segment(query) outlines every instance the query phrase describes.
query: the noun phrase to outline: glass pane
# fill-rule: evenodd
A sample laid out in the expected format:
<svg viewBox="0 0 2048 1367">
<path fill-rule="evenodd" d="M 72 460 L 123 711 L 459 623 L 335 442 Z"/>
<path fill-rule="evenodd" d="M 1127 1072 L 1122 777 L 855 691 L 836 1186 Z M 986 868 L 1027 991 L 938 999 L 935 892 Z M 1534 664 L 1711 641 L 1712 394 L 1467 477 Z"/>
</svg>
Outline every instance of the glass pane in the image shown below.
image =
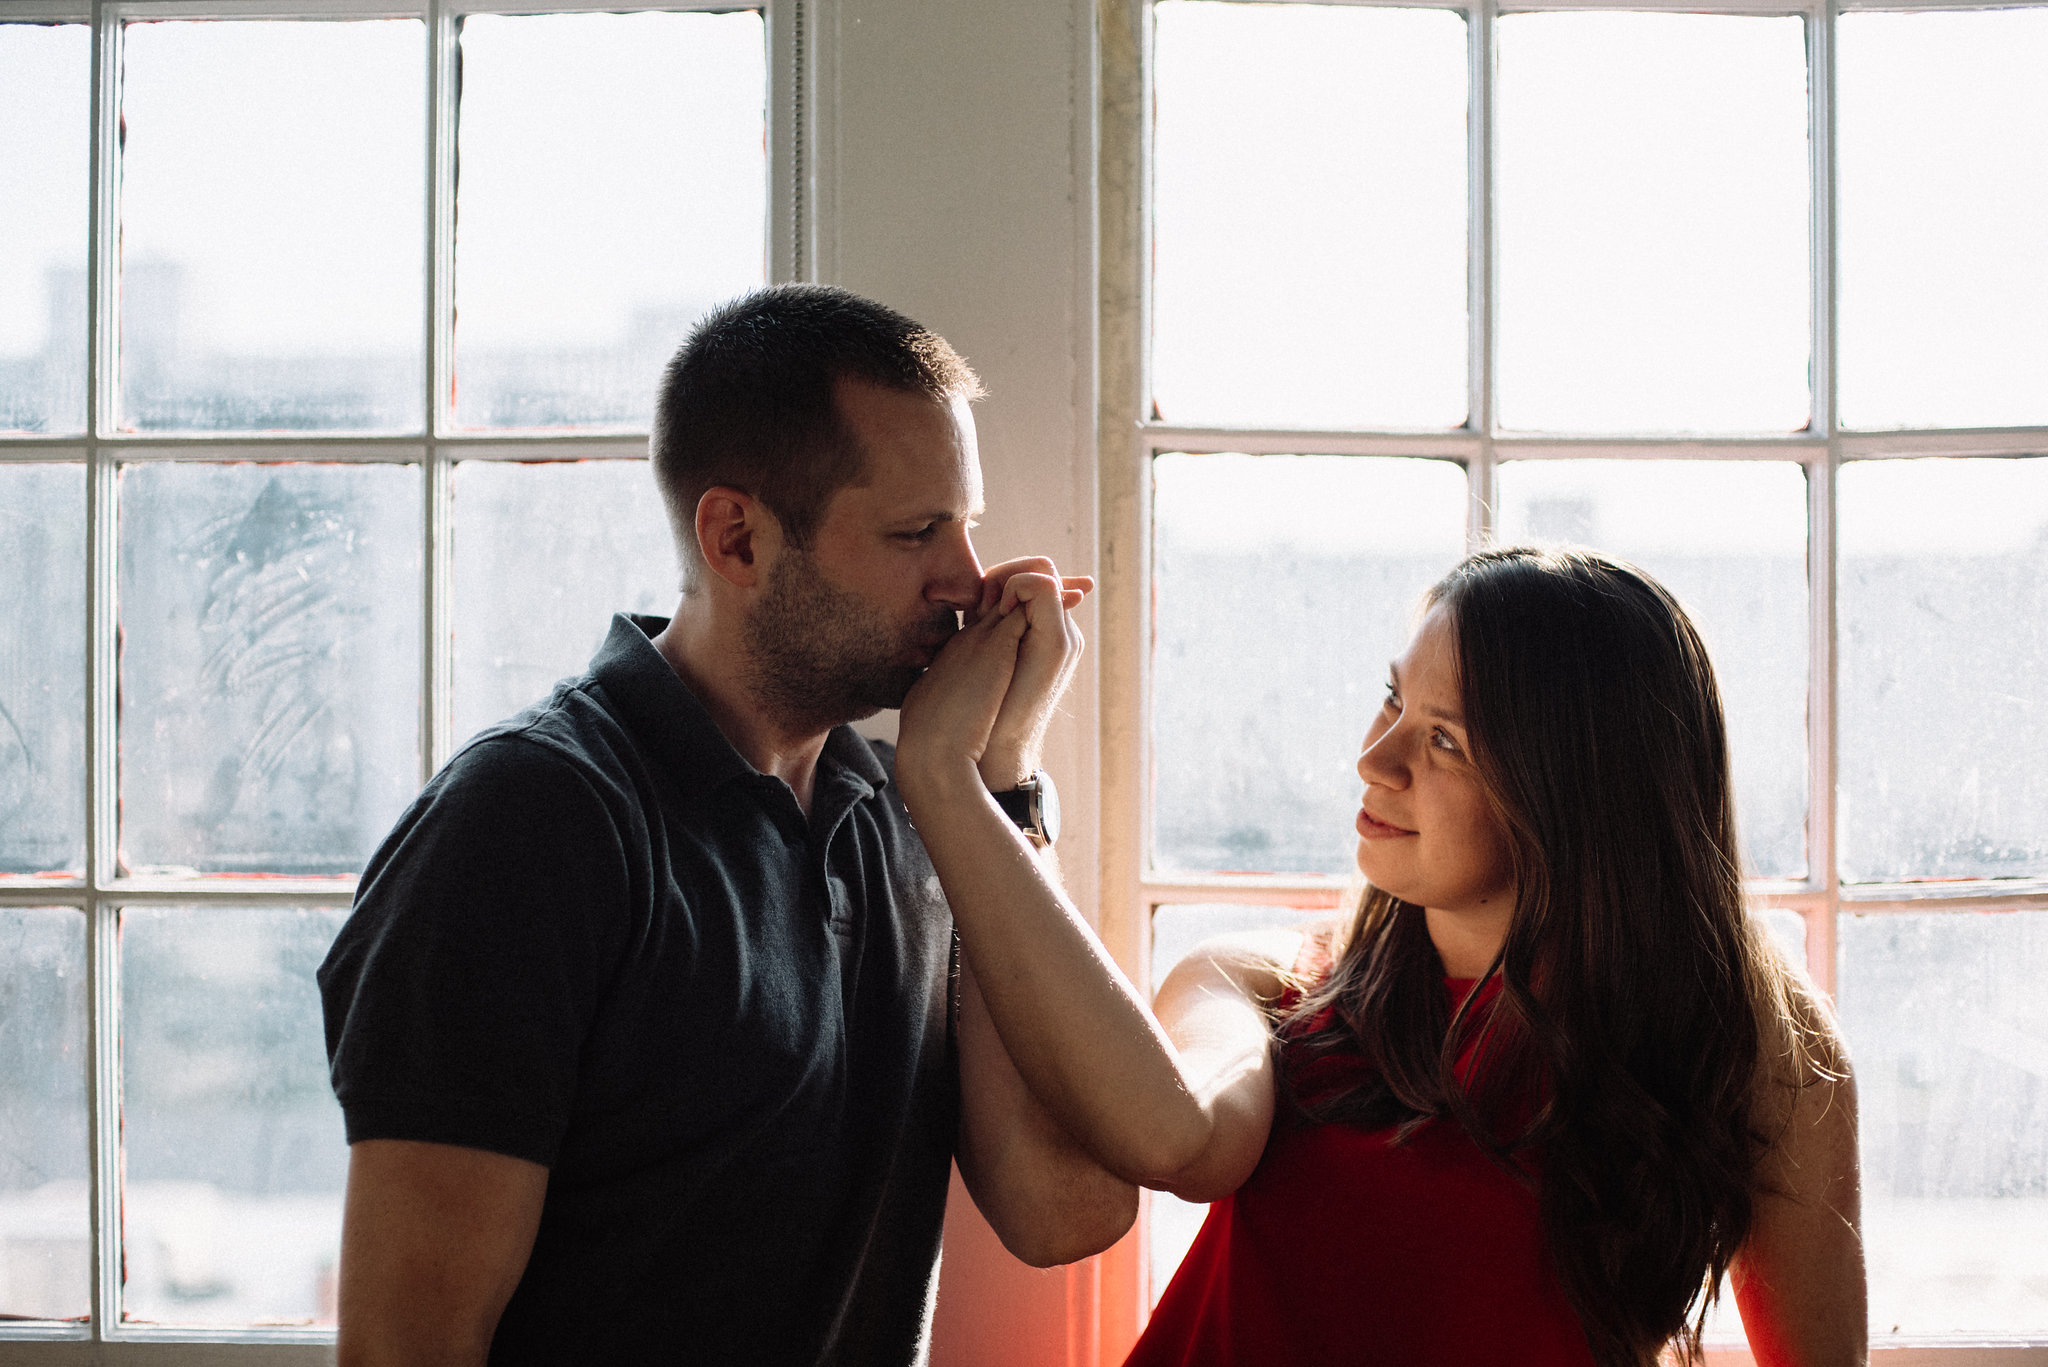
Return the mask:
<svg viewBox="0 0 2048 1367">
<path fill-rule="evenodd" d="M 1153 353 L 1154 405 L 1168 422 L 1303 427 L 1447 428 L 1462 424 L 1467 413 L 1467 37 L 1464 16 L 1451 11 L 1303 4 L 1252 5 L 1165 0 L 1156 5 Z"/>
<path fill-rule="evenodd" d="M 342 1116 L 329 1088 L 315 971 L 347 914 L 345 908 L 127 908 L 121 916 L 124 1320 L 214 1324 L 332 1324 L 335 1313 L 335 1271 L 347 1153 Z"/>
<path fill-rule="evenodd" d="M 1805 919 L 1796 911 L 1781 907 L 1764 907 L 1755 912 L 1768 931 L 1771 940 L 1789 963 L 1803 971 L 1810 971 L 1806 954 Z"/>
<path fill-rule="evenodd" d="M 1287 907 L 1197 904 L 1160 906 L 1154 910 L 1152 923 L 1151 980 L 1155 990 L 1181 959 L 1199 943 L 1220 934 L 1286 927 L 1330 916 L 1330 912 Z M 1208 1205 L 1187 1202 L 1159 1190 L 1146 1192 L 1150 1303 L 1155 1305 L 1192 1243 L 1207 1212 Z"/>
<path fill-rule="evenodd" d="M 420 430 L 423 397 L 424 25 L 415 19 L 352 22 L 135 22 L 125 25 L 122 81 L 120 425 L 127 430 Z"/>
<path fill-rule="evenodd" d="M 2048 67 L 2048 10 L 2036 7 L 1971 12 L 1844 14 L 1836 22 L 1838 213 L 1840 274 L 1838 391 L 1842 424 L 1861 428 L 2048 424 L 2048 252 L 2043 251 L 2042 225 L 2048 221 L 2048 103 L 2041 100 L 2041 72 Z"/>
<path fill-rule="evenodd" d="M 6 566 L 8 610 L 0 614 L 0 873 L 81 877 L 84 859 L 85 543 L 85 469 L 77 464 L 0 465 L 0 565 Z"/>
<path fill-rule="evenodd" d="M 84 915 L 72 908 L 0 908 L 0 1318 L 84 1319 L 90 1310 L 90 1270 L 87 1006 Z"/>
<path fill-rule="evenodd" d="M 1662 581 L 1684 604 L 1707 644 L 1725 702 L 1743 852 L 1754 875 L 1791 879 L 1805 875 L 1807 631 L 1806 486 L 1802 467 L 1785 461 L 1508 461 L 1499 467 L 1499 529 L 1503 541 L 1560 540 L 1593 545 L 1638 564 Z"/>
<path fill-rule="evenodd" d="M 419 470 L 399 465 L 179 464 L 124 466 L 120 481 L 120 758 L 122 866 L 129 872 L 177 876 L 204 873 L 345 874 L 358 870 L 418 787 Z"/>
<path fill-rule="evenodd" d="M 1791 431 L 1808 425 L 1810 336 L 1808 124 L 1804 26 L 1801 18 L 1628 13 L 1504 15 L 1498 22 L 1497 168 L 1499 421 L 1504 428 L 1557 431 Z"/>
<path fill-rule="evenodd" d="M 2048 1027 L 2048 912 L 1840 917 L 1840 1016 L 1855 1064 L 1860 1112 L 1864 1227 L 1873 1335 L 1983 1331 L 2038 1334 L 2048 1329 Z"/>
<path fill-rule="evenodd" d="M 721 13 L 470 16 L 461 27 L 455 420 L 458 427 L 646 426 L 661 368 L 705 309 L 766 282 L 766 48 L 760 12 Z"/>
<path fill-rule="evenodd" d="M 0 199 L 0 429 L 52 434 L 82 432 L 85 424 L 89 143 L 90 129 L 90 29 L 84 24 L 0 24 Z"/>
<path fill-rule="evenodd" d="M 675 608 L 678 581 L 672 535 L 646 461 L 603 460 L 549 463 L 465 461 L 453 473 L 454 736 L 458 741 L 546 696 L 555 680 L 583 672 L 618 610 L 668 615 Z"/>
<path fill-rule="evenodd" d="M 1466 478 L 1451 462 L 1402 458 L 1167 454 L 1154 459 L 1154 734 L 1153 863 L 1162 870 L 1352 872 L 1356 838 L 1352 823 L 1360 790 L 1354 762 L 1385 682 L 1387 662 L 1404 649 L 1420 594 L 1455 564 L 1465 548 Z"/>
<path fill-rule="evenodd" d="M 1839 476 L 1840 745 L 1839 784 L 1842 878 L 1854 881 L 2048 876 L 2048 458 L 2019 460 L 1861 461 L 1845 465 Z"/>
</svg>

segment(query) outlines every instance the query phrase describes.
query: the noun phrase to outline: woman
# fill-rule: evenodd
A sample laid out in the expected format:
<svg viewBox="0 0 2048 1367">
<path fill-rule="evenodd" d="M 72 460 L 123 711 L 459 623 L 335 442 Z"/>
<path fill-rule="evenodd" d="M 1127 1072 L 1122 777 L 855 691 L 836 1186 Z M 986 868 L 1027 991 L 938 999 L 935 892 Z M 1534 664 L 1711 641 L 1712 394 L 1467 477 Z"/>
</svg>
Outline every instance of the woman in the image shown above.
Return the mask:
<svg viewBox="0 0 2048 1367">
<path fill-rule="evenodd" d="M 1434 588 L 1359 757 L 1358 862 L 1368 886 L 1347 924 L 1210 942 L 1171 973 L 1147 1021 L 1055 895 L 1022 865 L 976 869 L 995 833 L 944 780 L 943 744 L 974 750 L 974 707 L 989 708 L 1010 627 L 985 619 L 906 713 L 899 779 L 955 908 L 964 950 L 1009 1056 L 1049 1109 L 1113 1174 L 1215 1206 L 1132 1357 L 1132 1363 L 1650 1364 L 1669 1349 L 1696 1362 L 1707 1292 L 1726 1271 L 1759 1363 L 1858 1364 L 1866 1358 L 1852 1084 L 1834 1026 L 1744 912 L 1720 699 L 1701 640 L 1674 599 L 1644 573 L 1593 552 L 1507 548 L 1471 556 Z"/>
</svg>

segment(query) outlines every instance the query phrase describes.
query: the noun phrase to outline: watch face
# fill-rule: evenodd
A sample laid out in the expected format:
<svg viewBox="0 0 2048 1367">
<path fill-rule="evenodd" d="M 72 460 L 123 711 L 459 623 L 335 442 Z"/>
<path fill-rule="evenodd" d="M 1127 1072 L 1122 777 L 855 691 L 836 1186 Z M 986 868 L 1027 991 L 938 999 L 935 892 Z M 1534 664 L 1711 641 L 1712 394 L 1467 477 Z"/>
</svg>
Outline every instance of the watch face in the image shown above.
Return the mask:
<svg viewBox="0 0 2048 1367">
<path fill-rule="evenodd" d="M 1038 826 L 1043 838 L 1048 845 L 1056 843 L 1060 830 L 1061 815 L 1058 794 L 1049 776 L 1041 770 L 1035 777 L 1038 814 Z"/>
</svg>

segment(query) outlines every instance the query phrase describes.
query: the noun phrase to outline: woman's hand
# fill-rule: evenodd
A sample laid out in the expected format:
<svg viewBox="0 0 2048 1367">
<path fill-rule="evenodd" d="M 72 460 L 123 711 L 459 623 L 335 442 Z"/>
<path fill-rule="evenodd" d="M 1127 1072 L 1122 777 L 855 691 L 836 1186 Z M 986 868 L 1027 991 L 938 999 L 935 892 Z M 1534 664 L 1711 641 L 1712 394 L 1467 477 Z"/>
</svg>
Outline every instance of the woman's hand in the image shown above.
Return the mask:
<svg viewBox="0 0 2048 1367">
<path fill-rule="evenodd" d="M 907 802 L 912 804 L 949 782 L 972 776 L 979 787 L 977 766 L 988 747 L 991 734 L 1017 672 L 1020 646 L 1029 625 L 1026 611 L 985 611 L 948 641 L 932 665 L 909 692 L 900 714 L 896 777 Z"/>
</svg>

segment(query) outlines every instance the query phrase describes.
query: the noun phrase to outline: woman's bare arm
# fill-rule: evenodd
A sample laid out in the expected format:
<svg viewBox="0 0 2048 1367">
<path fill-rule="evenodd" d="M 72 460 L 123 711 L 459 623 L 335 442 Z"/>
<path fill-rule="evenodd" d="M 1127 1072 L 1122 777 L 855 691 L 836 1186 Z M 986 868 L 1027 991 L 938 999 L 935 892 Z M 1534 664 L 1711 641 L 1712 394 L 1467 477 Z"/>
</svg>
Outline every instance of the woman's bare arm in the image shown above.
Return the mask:
<svg viewBox="0 0 2048 1367">
<path fill-rule="evenodd" d="M 1816 1061 L 1837 1077 L 1804 1076 L 1795 1084 L 1779 1078 L 1768 1082 L 1762 1106 L 1767 1132 L 1777 1137 L 1760 1168 L 1752 1231 L 1730 1272 L 1733 1288 L 1751 1350 L 1759 1367 L 1864 1367 L 1868 1360 L 1865 1266 L 1861 1241 L 1856 1092 L 1847 1057 L 1831 1024 L 1813 1004 L 1802 1002 L 1820 1054 Z"/>
</svg>

